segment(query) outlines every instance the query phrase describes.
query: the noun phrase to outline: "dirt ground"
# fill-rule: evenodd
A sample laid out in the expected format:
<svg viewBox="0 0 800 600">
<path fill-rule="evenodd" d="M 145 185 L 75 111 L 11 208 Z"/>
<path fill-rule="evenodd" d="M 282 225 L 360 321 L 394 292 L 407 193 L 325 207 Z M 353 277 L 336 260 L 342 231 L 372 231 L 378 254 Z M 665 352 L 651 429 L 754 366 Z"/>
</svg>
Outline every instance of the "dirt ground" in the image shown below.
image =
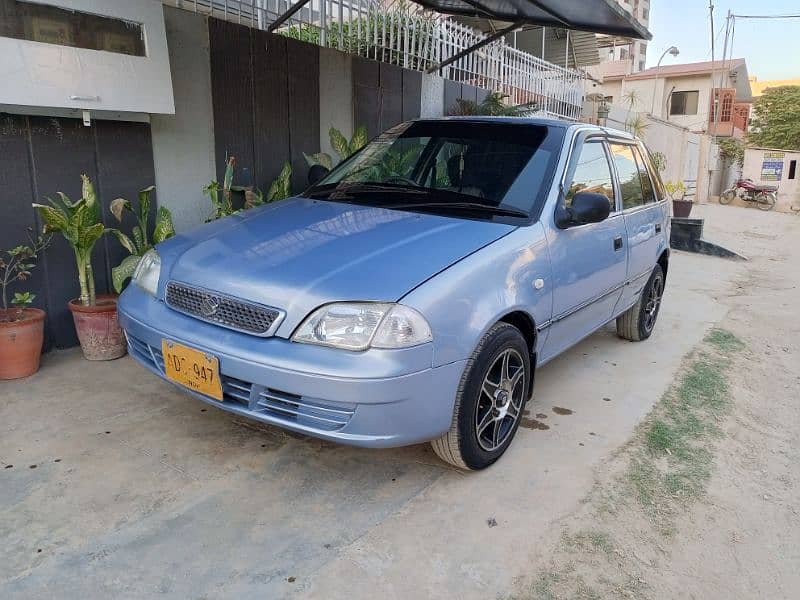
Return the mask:
<svg viewBox="0 0 800 600">
<path fill-rule="evenodd" d="M 722 213 L 720 207 L 701 207 L 697 216 L 718 220 L 708 235 L 751 256 L 747 268 L 717 300 L 729 307 L 723 320 L 685 360 L 674 383 L 628 443 L 595 470 L 595 485 L 580 508 L 552 525 L 546 537 L 551 541 L 532 557 L 532 571 L 518 580 L 512 598 L 797 598 L 800 593 L 800 389 L 800 314 L 800 222 L 772 214 L 755 216 L 747 229 L 720 228 L 732 224 L 730 217 L 745 219 L 750 213 Z M 687 413 L 700 416 L 687 442 L 673 436 L 686 422 L 669 421 L 669 413 L 677 407 L 682 421 Z M 664 419 L 673 427 L 664 435 Z M 652 473 L 642 468 L 643 462 L 652 466 Z"/>
<path fill-rule="evenodd" d="M 0 598 L 478 598 L 796 598 L 800 589 L 799 395 L 800 217 L 736 207 L 697 206 L 693 215 L 706 217 L 706 236 L 750 256 L 750 262 L 674 253 L 663 309 L 653 338 L 641 345 L 620 341 L 607 326 L 540 370 L 526 425 L 502 461 L 482 473 L 465 474 L 445 467 L 426 445 L 377 452 L 342 447 L 253 424 L 197 402 L 125 359 L 103 364 L 86 363 L 75 350 L 49 354 L 39 374 L 23 382 L 0 382 Z"/>
</svg>

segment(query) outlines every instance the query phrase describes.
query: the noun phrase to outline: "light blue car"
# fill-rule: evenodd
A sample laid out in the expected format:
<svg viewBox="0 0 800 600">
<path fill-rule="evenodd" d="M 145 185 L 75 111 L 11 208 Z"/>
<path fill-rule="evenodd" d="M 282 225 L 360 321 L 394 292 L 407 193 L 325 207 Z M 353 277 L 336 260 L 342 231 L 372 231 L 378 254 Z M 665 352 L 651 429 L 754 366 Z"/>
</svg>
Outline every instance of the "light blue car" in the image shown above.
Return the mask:
<svg viewBox="0 0 800 600">
<path fill-rule="evenodd" d="M 633 342 L 649 338 L 657 319 L 668 266 L 669 213 L 661 181 L 644 146 L 625 132 L 539 118 L 473 118 L 422 119 L 394 126 L 330 172 L 316 166 L 310 173 L 311 186 L 304 194 L 210 223 L 164 242 L 143 258 L 132 283 L 120 298 L 119 312 L 132 356 L 157 375 L 183 387 L 205 402 L 243 416 L 327 440 L 367 447 L 391 447 L 430 441 L 440 458 L 464 469 L 483 469 L 498 459 L 512 442 L 532 388 L 536 369 L 616 317 L 617 334 Z"/>
</svg>

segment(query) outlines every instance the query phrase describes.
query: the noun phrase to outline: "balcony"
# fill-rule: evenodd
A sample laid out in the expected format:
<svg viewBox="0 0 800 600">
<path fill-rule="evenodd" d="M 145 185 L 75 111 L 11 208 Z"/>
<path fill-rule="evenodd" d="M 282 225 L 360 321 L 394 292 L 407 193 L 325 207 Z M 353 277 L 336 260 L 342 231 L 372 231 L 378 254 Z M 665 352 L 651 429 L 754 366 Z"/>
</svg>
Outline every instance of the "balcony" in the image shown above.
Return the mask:
<svg viewBox="0 0 800 600">
<path fill-rule="evenodd" d="M 750 105 L 746 103 L 736 102 L 736 93 L 735 88 L 716 88 L 713 92 L 711 105 L 709 113 L 709 120 L 708 133 L 717 136 L 742 138 L 746 132 L 749 122 Z"/>
</svg>

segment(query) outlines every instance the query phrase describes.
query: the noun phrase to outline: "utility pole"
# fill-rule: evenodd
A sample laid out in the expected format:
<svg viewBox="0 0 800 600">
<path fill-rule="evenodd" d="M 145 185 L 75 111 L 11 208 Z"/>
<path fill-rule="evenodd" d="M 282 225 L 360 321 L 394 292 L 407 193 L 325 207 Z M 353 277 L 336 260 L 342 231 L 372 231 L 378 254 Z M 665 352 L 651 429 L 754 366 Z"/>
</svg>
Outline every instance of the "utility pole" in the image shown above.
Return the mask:
<svg viewBox="0 0 800 600">
<path fill-rule="evenodd" d="M 717 105 L 719 100 L 719 96 L 714 85 L 714 0 L 708 0 L 708 16 L 711 23 L 711 108 L 714 112 L 714 122 L 719 114 L 719 108 Z M 706 156 L 706 176 L 708 180 L 706 183 L 706 203 L 711 196 L 711 152 L 717 132 L 715 122 L 714 127 L 714 134 L 710 139 Z"/>
</svg>

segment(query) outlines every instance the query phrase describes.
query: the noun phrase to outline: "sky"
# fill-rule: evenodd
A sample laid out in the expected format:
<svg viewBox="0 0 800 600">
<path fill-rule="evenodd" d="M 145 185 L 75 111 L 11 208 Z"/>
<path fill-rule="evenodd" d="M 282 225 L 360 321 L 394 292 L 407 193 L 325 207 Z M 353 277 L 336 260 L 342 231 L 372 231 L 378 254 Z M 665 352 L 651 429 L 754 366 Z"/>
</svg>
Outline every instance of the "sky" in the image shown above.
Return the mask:
<svg viewBox="0 0 800 600">
<path fill-rule="evenodd" d="M 784 79 L 800 76 L 800 19 L 745 20 L 736 19 L 733 47 L 733 58 L 746 58 L 749 76 L 757 76 L 759 80 Z M 681 51 L 678 57 L 665 56 L 662 65 L 711 60 L 708 0 L 650 0 L 651 8 L 650 32 L 654 35 L 647 48 L 647 67 L 655 66 L 662 53 L 673 44 Z M 714 25 L 716 37 L 715 58 L 721 59 L 725 33 L 725 23 L 728 10 L 738 15 L 800 14 L 800 0 L 714 0 Z"/>
</svg>

